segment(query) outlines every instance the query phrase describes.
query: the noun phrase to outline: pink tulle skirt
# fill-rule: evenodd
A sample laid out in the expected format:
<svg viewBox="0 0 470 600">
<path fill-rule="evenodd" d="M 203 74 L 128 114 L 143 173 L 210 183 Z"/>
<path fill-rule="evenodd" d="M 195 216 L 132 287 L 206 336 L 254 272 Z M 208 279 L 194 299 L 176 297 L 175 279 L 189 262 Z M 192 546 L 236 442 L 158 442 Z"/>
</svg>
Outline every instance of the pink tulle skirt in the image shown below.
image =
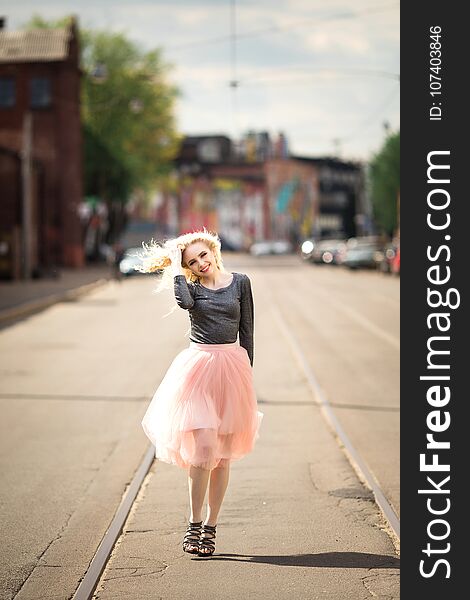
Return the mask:
<svg viewBox="0 0 470 600">
<path fill-rule="evenodd" d="M 253 384 L 252 370 L 247 351 L 236 342 L 227 344 L 203 344 L 192 342 L 175 357 L 153 397 L 142 420 L 142 426 L 146 435 L 155 446 L 155 455 L 158 459 L 187 469 L 192 465 L 209 469 L 221 466 L 224 462 L 238 459 L 251 451 L 258 436 L 259 427 L 263 416 L 258 410 Z"/>
</svg>

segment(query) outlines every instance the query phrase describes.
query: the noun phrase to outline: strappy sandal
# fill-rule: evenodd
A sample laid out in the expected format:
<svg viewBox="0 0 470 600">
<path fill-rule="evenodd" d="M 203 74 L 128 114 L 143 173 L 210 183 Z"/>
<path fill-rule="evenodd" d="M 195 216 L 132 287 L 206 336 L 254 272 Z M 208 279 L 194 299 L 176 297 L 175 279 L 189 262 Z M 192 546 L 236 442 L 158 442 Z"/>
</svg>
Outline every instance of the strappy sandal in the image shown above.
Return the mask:
<svg viewBox="0 0 470 600">
<path fill-rule="evenodd" d="M 199 546 L 198 556 L 205 557 L 212 556 L 215 550 L 216 526 L 203 525 L 200 537 Z"/>
<path fill-rule="evenodd" d="M 200 537 L 201 533 L 202 525 L 202 521 L 193 523 L 189 522 L 183 541 L 182 545 L 183 551 L 192 554 L 198 554 L 199 550 Z"/>
</svg>

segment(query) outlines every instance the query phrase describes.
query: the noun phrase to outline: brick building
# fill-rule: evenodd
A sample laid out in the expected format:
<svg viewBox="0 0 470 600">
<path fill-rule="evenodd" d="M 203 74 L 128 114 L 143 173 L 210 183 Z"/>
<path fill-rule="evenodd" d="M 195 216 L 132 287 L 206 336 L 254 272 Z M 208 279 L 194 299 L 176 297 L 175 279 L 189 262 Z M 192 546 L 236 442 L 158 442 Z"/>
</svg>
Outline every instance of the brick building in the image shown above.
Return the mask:
<svg viewBox="0 0 470 600">
<path fill-rule="evenodd" d="M 254 151 L 248 152 L 249 145 L 245 144 L 247 152 L 243 153 L 225 136 L 189 136 L 184 139 L 178 156 L 175 161 L 176 182 L 173 190 L 159 195 L 153 216 L 163 236 L 170 236 L 204 226 L 217 231 L 229 245 L 244 251 L 254 242 L 273 239 L 288 240 L 296 246 L 306 237 L 349 237 L 362 233 L 359 218 L 364 211 L 363 169 L 359 164 L 343 161 L 337 158 L 323 158 L 291 156 L 285 151 L 279 151 L 262 135 Z"/>
<path fill-rule="evenodd" d="M 248 160 L 236 150 L 231 139 L 223 135 L 207 136 L 188 136 L 184 138 L 178 155 L 175 160 L 175 169 L 178 179 L 177 189 L 172 193 L 164 195 L 156 215 L 157 220 L 163 225 L 162 232 L 170 235 L 193 230 L 204 225 L 209 229 L 216 230 L 229 247 L 246 250 L 252 242 L 269 236 L 270 222 L 268 199 L 266 194 L 264 162 L 254 155 Z"/>
<path fill-rule="evenodd" d="M 364 234 L 363 221 L 368 209 L 365 205 L 364 182 L 364 170 L 360 164 L 342 160 L 336 157 L 306 157 L 294 156 L 290 158 L 294 163 L 305 168 L 314 170 L 316 182 L 317 218 L 314 224 L 313 232 L 316 237 L 351 237 Z"/>
<path fill-rule="evenodd" d="M 29 275 L 40 275 L 58 267 L 81 267 L 84 262 L 81 226 L 77 209 L 82 199 L 82 148 L 80 108 L 80 78 L 78 33 L 75 19 L 64 29 L 41 29 L 25 31 L 7 31 L 0 19 L 0 227 L 0 276 L 15 278 L 19 276 L 18 265 L 29 264 Z M 21 272 L 27 276 L 28 272 L 21 268 Z"/>
</svg>

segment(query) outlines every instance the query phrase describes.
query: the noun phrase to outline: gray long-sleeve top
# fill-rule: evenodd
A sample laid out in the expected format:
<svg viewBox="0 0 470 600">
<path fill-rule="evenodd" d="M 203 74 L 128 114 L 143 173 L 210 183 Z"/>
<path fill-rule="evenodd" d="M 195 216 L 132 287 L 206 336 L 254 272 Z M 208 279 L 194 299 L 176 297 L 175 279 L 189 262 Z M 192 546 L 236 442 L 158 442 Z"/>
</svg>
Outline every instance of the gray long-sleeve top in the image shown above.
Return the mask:
<svg viewBox="0 0 470 600">
<path fill-rule="evenodd" d="M 233 280 L 228 286 L 217 289 L 210 289 L 198 283 L 188 283 L 184 275 L 174 275 L 174 292 L 177 304 L 182 308 L 189 311 L 191 325 L 190 340 L 197 343 L 217 344 L 232 343 L 236 341 L 238 333 L 240 346 L 244 347 L 248 354 L 251 366 L 253 366 L 254 351 L 253 344 L 254 320 L 254 307 L 250 280 L 247 275 L 239 273 L 233 273 Z"/>
</svg>

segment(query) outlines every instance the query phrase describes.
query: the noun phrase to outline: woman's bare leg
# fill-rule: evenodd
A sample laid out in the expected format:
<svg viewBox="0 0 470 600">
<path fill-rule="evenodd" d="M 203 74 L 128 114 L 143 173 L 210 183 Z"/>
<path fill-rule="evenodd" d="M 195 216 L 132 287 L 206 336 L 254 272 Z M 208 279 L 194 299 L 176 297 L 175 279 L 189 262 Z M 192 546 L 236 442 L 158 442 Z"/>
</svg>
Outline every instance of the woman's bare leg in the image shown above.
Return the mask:
<svg viewBox="0 0 470 600">
<path fill-rule="evenodd" d="M 215 526 L 217 523 L 218 517 L 228 484 L 229 478 L 229 461 L 224 461 L 225 464 L 221 464 L 210 472 L 208 509 L 204 525 Z M 199 554 L 212 554 L 215 549 L 208 544 L 200 546 Z M 215 539 L 215 532 L 202 531 L 202 538 Z"/>
<path fill-rule="evenodd" d="M 216 525 L 229 480 L 230 466 L 229 461 L 224 461 L 224 464 L 215 468 L 210 472 L 209 489 L 208 509 L 205 524 L 212 526 Z"/>
<path fill-rule="evenodd" d="M 198 467 L 190 466 L 188 477 L 189 496 L 190 504 L 190 520 L 192 523 L 202 521 L 202 509 L 207 489 L 209 478 L 211 472 L 209 469 L 205 469 Z"/>
<path fill-rule="evenodd" d="M 204 501 L 210 472 L 209 470 L 193 466 L 190 466 L 188 473 L 188 481 L 190 505 L 190 523 L 197 523 L 202 521 L 202 508 Z M 197 529 L 188 529 L 184 539 L 183 548 L 186 552 L 193 553 L 197 553 L 199 546 L 199 542 L 197 533 Z"/>
</svg>

